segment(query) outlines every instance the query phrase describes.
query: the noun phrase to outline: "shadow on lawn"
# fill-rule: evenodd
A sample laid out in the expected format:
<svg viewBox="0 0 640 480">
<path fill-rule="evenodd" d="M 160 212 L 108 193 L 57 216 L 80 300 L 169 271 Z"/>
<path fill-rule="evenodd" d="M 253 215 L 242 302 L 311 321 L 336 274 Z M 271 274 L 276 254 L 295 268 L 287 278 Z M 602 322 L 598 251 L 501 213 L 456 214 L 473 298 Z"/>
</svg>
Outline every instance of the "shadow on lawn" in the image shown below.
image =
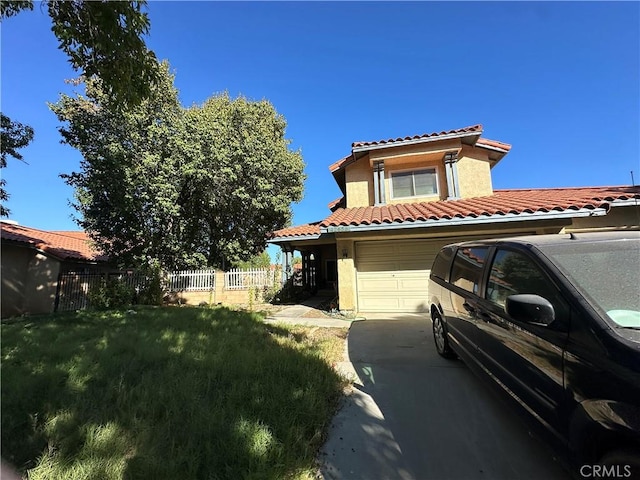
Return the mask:
<svg viewBox="0 0 640 480">
<path fill-rule="evenodd" d="M 339 401 L 342 379 L 323 361 L 298 345 L 303 336 L 294 337 L 287 329 L 263 324 L 257 316 L 225 309 L 169 308 L 140 310 L 135 316 L 124 312 L 67 314 L 2 326 L 2 456 L 24 472 L 31 468 L 47 477 L 82 478 L 280 478 L 311 469 L 326 426 Z"/>
</svg>

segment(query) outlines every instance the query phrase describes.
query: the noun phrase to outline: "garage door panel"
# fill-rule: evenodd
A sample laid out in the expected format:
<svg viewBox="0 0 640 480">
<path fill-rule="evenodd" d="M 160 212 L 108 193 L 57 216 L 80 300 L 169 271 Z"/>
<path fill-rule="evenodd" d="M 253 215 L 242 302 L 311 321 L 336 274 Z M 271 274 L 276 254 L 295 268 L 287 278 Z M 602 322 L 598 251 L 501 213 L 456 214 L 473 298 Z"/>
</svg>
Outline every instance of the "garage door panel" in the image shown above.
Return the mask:
<svg viewBox="0 0 640 480">
<path fill-rule="evenodd" d="M 379 242 L 361 242 L 356 244 L 358 301 L 359 311 L 388 311 L 409 312 L 424 311 L 427 307 L 427 292 L 430 269 L 433 259 L 440 248 L 440 244 L 433 245 L 426 241 L 407 240 L 409 241 Z"/>
<path fill-rule="evenodd" d="M 367 292 L 376 293 L 383 292 L 396 291 L 401 287 L 398 281 L 400 279 L 388 278 L 382 277 L 378 278 L 361 279 L 359 283 L 363 291 Z"/>
</svg>

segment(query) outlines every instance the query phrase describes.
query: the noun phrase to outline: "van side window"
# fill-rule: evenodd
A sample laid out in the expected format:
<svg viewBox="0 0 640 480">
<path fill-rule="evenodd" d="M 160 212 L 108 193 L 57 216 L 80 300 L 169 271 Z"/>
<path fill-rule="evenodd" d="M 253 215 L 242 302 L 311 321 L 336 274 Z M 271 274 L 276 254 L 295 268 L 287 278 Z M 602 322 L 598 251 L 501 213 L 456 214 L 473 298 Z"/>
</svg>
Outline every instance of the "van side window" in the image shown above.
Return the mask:
<svg viewBox="0 0 640 480">
<path fill-rule="evenodd" d="M 487 285 L 486 298 L 499 306 L 504 307 L 507 296 L 518 294 L 535 294 L 545 298 L 553 304 L 557 318 L 566 318 L 569 309 L 568 305 L 562 298 L 559 291 L 537 265 L 527 256 L 519 252 L 499 249 L 495 255 Z"/>
<path fill-rule="evenodd" d="M 463 247 L 458 249 L 453 265 L 451 274 L 450 283 L 470 292 L 477 294 L 479 290 L 479 286 L 481 279 L 482 271 L 488 251 L 488 247 Z"/>
<path fill-rule="evenodd" d="M 451 261 L 453 254 L 453 247 L 444 247 L 437 255 L 432 266 L 431 273 L 433 276 L 443 280 L 447 280 L 448 274 L 450 269 Z"/>
</svg>

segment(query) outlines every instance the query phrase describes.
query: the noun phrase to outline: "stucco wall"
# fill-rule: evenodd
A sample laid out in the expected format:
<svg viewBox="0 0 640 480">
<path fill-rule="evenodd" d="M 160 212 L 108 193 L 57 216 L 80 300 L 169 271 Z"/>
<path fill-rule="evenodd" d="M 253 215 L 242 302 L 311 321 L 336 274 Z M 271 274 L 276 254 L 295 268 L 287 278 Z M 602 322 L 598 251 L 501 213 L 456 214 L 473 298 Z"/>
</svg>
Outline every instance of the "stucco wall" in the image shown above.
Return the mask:
<svg viewBox="0 0 640 480">
<path fill-rule="evenodd" d="M 459 139 L 444 142 L 409 146 L 388 149 L 374 150 L 353 164 L 347 166 L 345 172 L 346 194 L 346 207 L 350 208 L 374 205 L 373 161 L 384 161 L 385 175 L 385 201 L 389 204 L 408 203 L 443 200 L 449 197 L 444 160 L 445 153 L 454 151 L 458 152 L 459 159 L 457 163 L 458 180 L 460 197 L 467 198 L 489 195 L 493 194 L 490 163 L 487 151 L 461 144 Z M 392 198 L 391 177 L 392 172 L 422 169 L 423 168 L 437 168 L 439 195 L 420 197 Z"/>
<path fill-rule="evenodd" d="M 463 149 L 462 155 L 457 162 L 457 166 L 460 194 L 460 198 L 467 198 L 492 195 L 493 193 L 490 166 L 487 156 L 476 149 Z M 469 155 L 473 152 L 473 158 Z"/>
<path fill-rule="evenodd" d="M 364 157 L 351 165 L 347 166 L 345 172 L 347 208 L 373 205 L 373 174 L 372 169 L 369 163 L 368 157 Z"/>
<path fill-rule="evenodd" d="M 355 245 L 353 239 L 337 239 L 336 244 L 336 248 L 337 252 L 346 252 L 346 257 L 342 257 L 342 253 L 338 256 L 337 265 L 338 276 L 339 280 L 338 284 L 339 310 L 346 312 L 355 312 L 357 309 L 356 273 L 354 261 Z"/>
<path fill-rule="evenodd" d="M 53 312 L 54 308 L 58 277 L 60 269 L 60 262 L 32 249 L 11 245 L 2 244 L 1 251 L 1 274 L 2 280 L 1 297 L 2 318 L 24 314 L 36 314 Z"/>
</svg>

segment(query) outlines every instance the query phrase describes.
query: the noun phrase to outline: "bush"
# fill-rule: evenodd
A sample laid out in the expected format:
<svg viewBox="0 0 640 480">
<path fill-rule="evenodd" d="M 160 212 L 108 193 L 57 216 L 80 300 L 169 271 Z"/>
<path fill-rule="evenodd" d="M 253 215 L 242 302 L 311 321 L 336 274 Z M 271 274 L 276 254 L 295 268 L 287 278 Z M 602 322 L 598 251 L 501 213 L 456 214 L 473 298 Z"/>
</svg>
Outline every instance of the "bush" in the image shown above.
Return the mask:
<svg viewBox="0 0 640 480">
<path fill-rule="evenodd" d="M 136 294 L 135 289 L 116 278 L 101 278 L 98 284 L 91 287 L 88 294 L 89 303 L 90 307 L 96 310 L 105 310 L 115 308 L 120 308 L 132 305 Z"/>
<path fill-rule="evenodd" d="M 147 280 L 145 287 L 141 289 L 138 295 L 137 302 L 138 304 L 149 305 L 162 305 L 165 292 L 165 288 L 161 269 L 157 266 L 153 267 L 150 267 L 145 273 Z"/>
</svg>

